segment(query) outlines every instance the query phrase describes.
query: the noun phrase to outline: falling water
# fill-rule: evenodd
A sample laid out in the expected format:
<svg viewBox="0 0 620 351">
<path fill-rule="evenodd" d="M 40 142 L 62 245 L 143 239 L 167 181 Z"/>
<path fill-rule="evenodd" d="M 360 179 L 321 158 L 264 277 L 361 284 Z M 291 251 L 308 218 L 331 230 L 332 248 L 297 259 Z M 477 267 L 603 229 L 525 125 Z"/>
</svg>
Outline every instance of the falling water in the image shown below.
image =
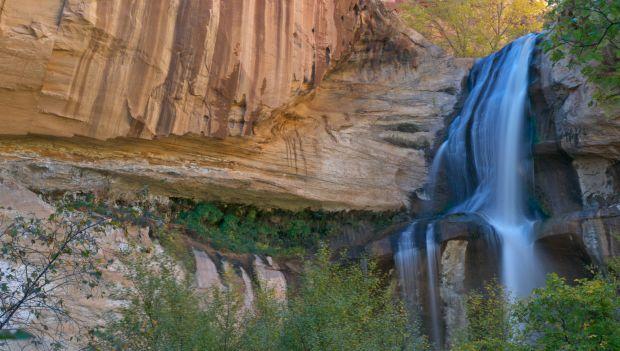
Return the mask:
<svg viewBox="0 0 620 351">
<path fill-rule="evenodd" d="M 439 305 L 438 306 L 437 281 L 437 246 L 434 235 L 434 223 L 427 224 L 426 237 L 426 252 L 427 260 L 429 296 L 429 304 L 432 340 L 437 344 L 440 342 L 441 338 Z"/>
<path fill-rule="evenodd" d="M 395 255 L 395 262 L 399 275 L 399 280 L 401 283 L 401 289 L 406 301 L 410 304 L 418 298 L 416 284 L 419 280 L 418 268 L 420 267 L 419 256 L 420 253 L 414 242 L 415 228 L 418 223 L 414 222 L 407 227 L 401 234 L 398 244 L 398 249 Z"/>
<path fill-rule="evenodd" d="M 454 213 L 477 213 L 483 216 L 495 230 L 501 240 L 502 246 L 501 279 L 506 288 L 517 296 L 527 295 L 538 282 L 539 267 L 533 249 L 531 240 L 534 216 L 527 204 L 527 185 L 533 179 L 531 161 L 531 138 L 526 127 L 526 109 L 528 105 L 529 65 L 536 42 L 536 35 L 530 34 L 517 40 L 502 50 L 478 62 L 471 72 L 473 88 L 459 115 L 452 124 L 446 144 L 447 152 L 443 155 L 450 183 L 458 186 L 452 190 L 463 200 L 449 212 Z"/>
<path fill-rule="evenodd" d="M 401 289 L 406 301 L 411 309 L 416 309 L 415 304 L 422 298 L 418 283 L 422 281 L 425 274 L 428 286 L 429 328 L 431 340 L 435 345 L 441 344 L 440 309 L 438 300 L 437 285 L 437 269 L 438 263 L 437 246 L 434 235 L 434 223 L 427 224 L 419 222 L 413 222 L 400 236 L 398 244 L 398 250 L 395 256 L 395 261 L 401 284 Z M 416 233 L 420 232 L 423 236 L 424 241 L 418 241 Z M 422 252 L 426 252 L 426 260 L 423 260 Z M 423 251 L 420 246 L 423 245 Z"/>
<path fill-rule="evenodd" d="M 452 206 L 446 213 L 475 213 L 484 218 L 494 229 L 501 241 L 501 281 L 516 297 L 528 294 L 540 281 L 540 266 L 534 253 L 531 239 L 535 214 L 528 206 L 527 186 L 532 180 L 531 137 L 526 127 L 528 102 L 529 65 L 536 42 L 536 35 L 530 34 L 518 39 L 500 51 L 478 61 L 472 69 L 469 80 L 470 92 L 459 114 L 450 125 L 447 139 L 441 146 L 431 168 L 430 184 L 436 181 L 438 169 L 442 168 L 446 174 Z M 437 327 L 440 313 L 436 293 L 437 272 L 436 245 L 431 222 L 425 235 L 427 260 L 428 288 L 432 329 Z M 400 271 L 402 285 L 415 286 L 406 280 L 416 279 L 420 269 L 415 245 L 411 244 L 412 255 L 406 259 L 403 250 L 410 250 L 404 242 L 416 243 L 415 229 L 401 235 L 397 256 L 397 267 Z M 438 342 L 438 332 L 431 331 L 432 337 Z"/>
</svg>

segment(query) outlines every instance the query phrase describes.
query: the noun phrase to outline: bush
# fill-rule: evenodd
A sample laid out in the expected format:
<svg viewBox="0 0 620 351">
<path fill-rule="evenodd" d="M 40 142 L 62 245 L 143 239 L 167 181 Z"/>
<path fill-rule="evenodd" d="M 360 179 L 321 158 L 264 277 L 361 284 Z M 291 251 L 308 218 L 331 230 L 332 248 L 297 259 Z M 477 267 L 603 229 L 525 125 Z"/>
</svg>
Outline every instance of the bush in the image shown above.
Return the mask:
<svg viewBox="0 0 620 351">
<path fill-rule="evenodd" d="M 131 300 L 130 305 L 121 311 L 121 319 L 108 325 L 94 334 L 93 348 L 100 350 L 216 350 L 272 351 L 313 350 L 368 350 L 377 351 L 422 349 L 424 343 L 414 339 L 405 311 L 400 303 L 394 300 L 390 290 L 385 286 L 383 277 L 376 272 L 372 262 L 366 271 L 358 265 L 332 264 L 328 261 L 329 253 L 322 249 L 317 261 L 307 263 L 299 291 L 293 295 L 287 305 L 275 300 L 269 292 L 259 292 L 252 312 L 244 310 L 240 293 L 232 287 L 223 291 L 212 291 L 209 297 L 202 296 L 193 290 L 188 280 L 179 280 L 175 278 L 174 266 L 169 263 L 161 264 L 154 270 L 143 260 L 133 265 L 131 278 L 136 287 L 130 294 Z"/>
<path fill-rule="evenodd" d="M 620 300 L 618 296 L 618 285 L 616 279 L 599 277 L 577 280 L 572 287 L 554 273 L 547 277 L 546 285 L 535 290 L 530 297 L 510 307 L 503 288 L 495 284 L 488 285 L 483 293 L 475 292 L 469 295 L 467 301 L 467 315 L 469 324 L 456 344 L 454 349 L 471 351 L 486 350 L 543 350 L 547 351 L 566 350 L 591 351 L 620 350 Z"/>
<path fill-rule="evenodd" d="M 465 330 L 461 331 L 454 349 L 461 351 L 484 351 L 507 350 L 515 350 L 519 348 L 514 344 L 515 338 L 512 320 L 511 321 L 512 308 L 508 301 L 509 297 L 504 288 L 496 282 L 493 281 L 485 285 L 483 291 L 475 291 L 469 294 L 466 299 L 466 312 L 468 324 Z"/>
<path fill-rule="evenodd" d="M 242 305 L 239 295 L 236 291 L 220 292 L 216 290 L 208 300 L 205 296 L 200 296 L 192 287 L 189 279 L 177 280 L 174 264 L 161 260 L 154 268 L 147 263 L 145 259 L 139 259 L 133 263 L 130 278 L 136 288 L 129 293 L 130 305 L 121 310 L 121 319 L 94 333 L 96 338 L 92 346 L 98 350 L 180 350 L 238 350 L 239 338 L 236 331 L 239 327 L 236 318 Z"/>
<path fill-rule="evenodd" d="M 525 326 L 524 333 L 536 336 L 532 350 L 620 350 L 620 300 L 618 296 L 618 285 L 615 279 L 596 278 L 589 280 L 585 279 L 577 280 L 574 286 L 568 285 L 565 280 L 552 273 L 547 279 L 546 286 L 535 290 L 530 298 L 522 302 L 517 315 L 519 322 Z"/>
<path fill-rule="evenodd" d="M 299 292 L 291 299 L 285 327 L 283 331 L 282 350 L 373 350 L 407 350 L 422 349 L 424 343 L 414 339 L 414 332 L 409 326 L 409 321 L 403 305 L 395 301 L 390 289 L 385 288 L 383 277 L 377 273 L 374 263 L 370 262 L 366 271 L 358 265 L 333 264 L 329 260 L 329 253 L 323 249 L 316 260 L 307 264 Z"/>
<path fill-rule="evenodd" d="M 375 230 L 380 230 L 401 219 L 398 213 L 378 213 L 354 211 L 348 212 L 329 212 L 305 210 L 297 212 L 282 210 L 259 209 L 251 206 L 211 203 L 195 203 L 184 201 L 179 201 L 176 209 L 178 213 L 175 223 L 183 228 L 196 239 L 208 243 L 217 249 L 243 253 L 255 253 L 284 256 L 302 255 L 307 250 L 317 250 L 320 241 L 342 232 L 346 228 L 356 228 L 365 224 Z"/>
</svg>

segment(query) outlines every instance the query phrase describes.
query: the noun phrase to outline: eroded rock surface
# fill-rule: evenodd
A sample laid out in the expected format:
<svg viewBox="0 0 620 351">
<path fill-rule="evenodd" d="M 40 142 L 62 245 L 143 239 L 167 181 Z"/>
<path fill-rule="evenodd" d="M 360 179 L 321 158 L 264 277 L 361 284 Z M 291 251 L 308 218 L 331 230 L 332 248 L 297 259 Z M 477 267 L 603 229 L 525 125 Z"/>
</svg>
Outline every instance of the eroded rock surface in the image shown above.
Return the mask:
<svg viewBox="0 0 620 351">
<path fill-rule="evenodd" d="M 31 2 L 6 0 L 0 16 L 0 134 L 36 133 L 46 136 L 6 137 L 0 139 L 1 168 L 35 189 L 133 192 L 145 185 L 164 195 L 218 199 L 290 207 L 397 209 L 409 203 L 409 194 L 422 186 L 426 173 L 427 152 L 457 103 L 471 61 L 451 59 L 415 32 L 404 27 L 379 1 L 298 0 L 294 1 L 161 1 L 129 0 L 110 2 L 76 0 Z M 49 137 L 77 135 L 99 138 L 126 137 L 107 141 Z M 137 140 L 163 136 L 170 136 L 156 141 Z"/>
<path fill-rule="evenodd" d="M 443 303 L 443 311 L 446 328 L 446 339 L 448 344 L 455 340 L 456 335 L 458 331 L 465 327 L 466 323 L 466 309 L 465 302 L 467 291 L 465 287 L 465 261 L 468 242 L 464 240 L 452 240 L 447 242 L 441 256 L 440 296 Z"/>
<path fill-rule="evenodd" d="M 196 286 L 198 289 L 205 290 L 222 289 L 223 287 L 220 277 L 220 275 L 215 264 L 208 254 L 201 250 L 193 249 L 194 258 L 196 266 L 196 275 L 195 273 Z"/>
<path fill-rule="evenodd" d="M 103 138 L 130 136 L 146 138 L 191 133 L 220 136 L 251 134 L 254 122 L 261 113 L 280 106 L 296 93 L 306 91 L 320 83 L 331 61 L 338 60 L 350 45 L 361 21 L 360 13 L 362 4 L 358 1 L 307 0 L 285 1 L 216 0 L 158 1 L 136 0 L 106 1 L 78 0 L 4 0 L 0 12 L 0 86 L 4 89 L 0 95 L 0 105 L 5 113 L 0 118 L 4 125 L 2 134 L 38 133 L 69 136 L 82 135 Z"/>
<path fill-rule="evenodd" d="M 254 254 L 253 269 L 258 282 L 261 289 L 272 294 L 275 299 L 282 301 L 286 299 L 287 289 L 287 282 L 284 274 L 281 270 L 277 263 L 273 262 L 272 258 L 268 257 L 264 259 Z"/>
<path fill-rule="evenodd" d="M 533 68 L 534 81 L 530 95 L 532 102 L 537 143 L 535 149 L 536 196 L 545 215 L 551 217 L 540 222 L 538 234 L 543 244 L 562 250 L 561 246 L 571 245 L 584 251 L 593 263 L 602 265 L 606 259 L 620 254 L 618 250 L 618 208 L 620 201 L 620 106 L 600 105 L 595 98 L 596 89 L 581 73 L 579 67 L 572 67 L 564 60 L 554 63 L 546 53 L 538 52 L 535 57 Z"/>
<path fill-rule="evenodd" d="M 7 177 L 0 177 L 0 214 L 7 217 L 24 216 L 33 216 L 40 219 L 44 219 L 51 215 L 54 211 L 53 207 L 48 204 L 44 201 L 36 194 L 31 191 L 15 180 Z"/>
</svg>

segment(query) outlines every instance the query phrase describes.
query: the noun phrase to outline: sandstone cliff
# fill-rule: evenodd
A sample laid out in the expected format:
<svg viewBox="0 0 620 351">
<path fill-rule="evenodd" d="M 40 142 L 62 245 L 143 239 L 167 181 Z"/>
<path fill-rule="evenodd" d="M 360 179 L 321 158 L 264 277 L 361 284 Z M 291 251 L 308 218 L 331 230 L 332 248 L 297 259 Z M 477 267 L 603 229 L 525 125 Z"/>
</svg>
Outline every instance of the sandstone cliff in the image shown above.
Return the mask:
<svg viewBox="0 0 620 351">
<path fill-rule="evenodd" d="M 469 63 L 452 60 L 416 33 L 403 27 L 378 1 L 297 0 L 293 1 L 153 1 L 139 0 L 109 1 L 27 1 L 5 0 L 0 8 L 0 134 L 13 135 L 32 133 L 46 136 L 1 137 L 2 169 L 34 189 L 106 191 L 130 193 L 147 184 L 153 192 L 171 196 L 200 197 L 292 207 L 395 209 L 407 204 L 411 193 L 422 186 L 426 173 L 427 151 L 457 102 Z"/>
<path fill-rule="evenodd" d="M 300 0 L 296 1 L 275 1 L 169 0 L 155 1 L 133 0 L 110 1 L 74 0 L 42 0 L 33 1 L 3 0 L 0 10 L 0 24 L 2 43 L 0 85 L 5 90 L 2 95 L 4 134 L 37 133 L 69 136 L 80 135 L 102 138 L 129 136 L 146 138 L 190 133 L 220 136 L 251 134 L 253 125 L 260 113 L 280 106 L 294 94 L 312 88 L 320 82 L 332 60 L 337 60 L 352 43 L 359 20 L 360 5 L 353 1 Z"/>
<path fill-rule="evenodd" d="M 213 199 L 294 208 L 312 207 L 337 208 L 396 209 L 408 204 L 425 182 L 431 150 L 458 107 L 471 61 L 452 59 L 414 32 L 406 28 L 376 0 L 118 0 L 0 0 L 0 175 L 8 175 L 36 191 L 85 191 L 125 197 L 146 186 L 155 195 Z M 546 217 L 538 221 L 539 247 L 548 251 L 553 268 L 570 276 L 582 274 L 584 264 L 620 254 L 617 235 L 620 230 L 620 115 L 616 112 L 606 115 L 592 102 L 592 87 L 574 70 L 561 63 L 554 65 L 540 52 L 533 62 L 534 81 L 530 92 L 537 142 L 535 146 L 535 193 Z M 492 230 L 478 218 L 455 216 L 438 224 L 438 240 L 442 242 L 440 294 L 448 334 L 464 322 L 462 295 L 496 273 L 497 259 L 479 238 Z M 355 246 L 351 253 L 369 252 L 391 268 L 394 239 L 386 236 L 345 240 L 341 246 Z M 198 286 L 220 285 L 210 254 L 196 249 Z M 268 278 L 266 283 L 283 289 L 282 273 L 256 257 L 246 269 Z M 7 183 L 0 187 L 14 189 L 0 201 L 26 196 L 27 191 Z"/>
</svg>

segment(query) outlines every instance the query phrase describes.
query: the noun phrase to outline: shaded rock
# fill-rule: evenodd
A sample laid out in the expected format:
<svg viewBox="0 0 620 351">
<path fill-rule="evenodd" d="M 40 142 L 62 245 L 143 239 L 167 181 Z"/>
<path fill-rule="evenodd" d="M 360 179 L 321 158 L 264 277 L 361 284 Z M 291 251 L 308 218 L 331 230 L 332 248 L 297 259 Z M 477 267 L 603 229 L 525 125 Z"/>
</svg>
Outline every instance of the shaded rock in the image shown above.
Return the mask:
<svg viewBox="0 0 620 351">
<path fill-rule="evenodd" d="M 620 203 L 620 173 L 617 171 L 620 170 L 620 160 L 612 160 L 602 157 L 578 157 L 572 162 L 578 175 L 579 182 L 583 204 L 587 208 L 594 208 L 605 207 L 613 204 Z"/>
<path fill-rule="evenodd" d="M 553 149 L 545 151 L 543 154 L 539 149 L 534 156 L 534 182 L 532 192 L 536 200 L 536 205 L 544 215 L 549 216 L 559 215 L 569 212 L 578 211 L 582 209 L 582 194 L 579 182 L 580 178 L 574 166 L 573 160 L 562 151 L 556 148 L 555 143 Z"/>
<path fill-rule="evenodd" d="M 587 254 L 590 260 L 598 265 L 602 265 L 607 258 L 620 256 L 620 238 L 617 237 L 620 232 L 620 208 L 617 204 L 616 206 L 593 210 L 587 210 L 570 213 L 555 217 L 550 218 L 537 225 L 538 240 L 556 236 L 571 236 Z"/>
<path fill-rule="evenodd" d="M 569 67 L 566 59 L 553 64 L 548 55 L 540 52 L 537 65 L 539 72 L 542 88 L 542 92 L 555 127 L 555 132 L 562 148 L 571 156 L 586 155 L 604 155 L 609 158 L 620 159 L 620 111 L 620 107 L 616 106 L 608 109 L 598 106 L 593 97 L 595 90 L 594 86 L 586 81 L 578 67 Z"/>
<path fill-rule="evenodd" d="M 227 289 L 236 289 L 233 291 L 239 291 L 243 297 L 243 310 L 247 311 L 252 310 L 254 303 L 255 296 L 254 295 L 254 291 L 251 280 L 242 265 L 233 265 L 227 259 L 222 259 L 221 262 L 223 269 L 225 283 Z"/>
<path fill-rule="evenodd" d="M 42 219 L 46 218 L 54 212 L 54 208 L 45 202 L 37 195 L 29 190 L 21 184 L 7 177 L 0 177 L 0 212 L 9 217 L 14 217 L 18 215 L 25 216 L 33 216 Z"/>
<path fill-rule="evenodd" d="M 468 242 L 464 240 L 451 240 L 446 243 L 441 255 L 440 265 L 441 269 L 440 276 L 440 296 L 443 303 L 443 310 L 446 332 L 446 343 L 450 345 L 459 330 L 465 327 L 466 323 L 466 305 L 465 300 L 467 292 L 465 288 L 465 268 L 466 254 Z"/>
<path fill-rule="evenodd" d="M 223 289 L 223 285 L 219 273 L 215 264 L 208 254 L 200 250 L 192 249 L 196 264 L 196 271 L 195 273 L 196 285 L 198 289 L 206 290 L 215 289 Z"/>
<path fill-rule="evenodd" d="M 244 286 L 244 307 L 246 310 L 250 310 L 253 308 L 255 299 L 253 285 L 252 287 L 252 282 L 249 275 L 248 275 L 243 267 L 239 267 L 241 276 Z"/>
<path fill-rule="evenodd" d="M 283 272 L 282 272 L 277 264 L 272 261 L 271 256 L 264 259 L 254 254 L 253 266 L 253 270 L 259 283 L 260 288 L 273 294 L 274 298 L 283 301 L 286 299 L 287 287 L 287 282 Z"/>
<path fill-rule="evenodd" d="M 365 246 L 364 251 L 366 253 L 371 257 L 375 258 L 381 261 L 391 260 L 394 254 L 393 249 L 392 238 L 387 237 L 376 241 L 374 241 L 369 244 Z"/>
<path fill-rule="evenodd" d="M 455 214 L 453 215 L 445 216 L 435 222 L 435 231 L 439 242 L 445 242 L 451 240 L 463 240 L 476 239 L 482 237 L 489 237 L 494 235 L 495 231 L 483 218 L 475 214 Z"/>
</svg>

